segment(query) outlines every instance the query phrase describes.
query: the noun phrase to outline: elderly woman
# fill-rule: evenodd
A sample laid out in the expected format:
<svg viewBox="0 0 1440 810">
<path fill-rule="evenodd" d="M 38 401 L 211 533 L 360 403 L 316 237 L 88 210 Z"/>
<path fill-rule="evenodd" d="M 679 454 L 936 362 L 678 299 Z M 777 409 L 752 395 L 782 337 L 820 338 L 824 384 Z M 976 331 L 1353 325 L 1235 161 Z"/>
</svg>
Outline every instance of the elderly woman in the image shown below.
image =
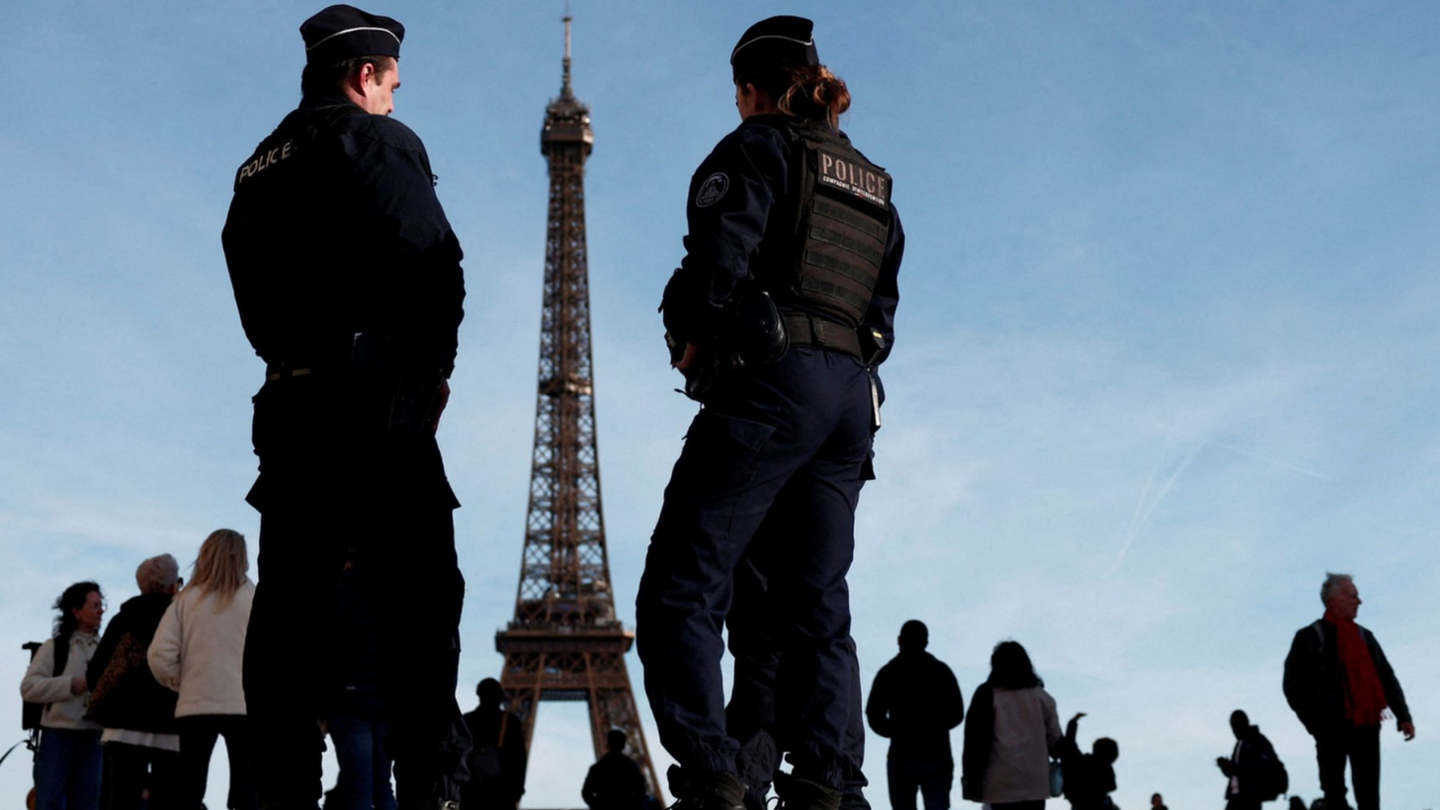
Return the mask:
<svg viewBox="0 0 1440 810">
<path fill-rule="evenodd" d="M 148 651 L 149 668 L 160 683 L 179 693 L 175 713 L 180 730 L 182 782 L 180 800 L 181 810 L 198 810 L 205 794 L 210 760 L 217 738 L 223 735 L 231 769 L 227 807 L 233 810 L 256 810 L 258 804 L 252 779 L 241 666 L 255 586 L 248 576 L 248 552 L 244 536 L 227 528 L 214 531 L 202 544 L 191 582 L 179 593 L 163 617 Z"/>
<path fill-rule="evenodd" d="M 103 726 L 104 774 L 101 799 L 104 810 L 138 810 L 144 801 L 143 792 L 149 791 L 148 810 L 172 810 L 176 805 L 180 741 L 175 716 L 176 694 L 154 680 L 146 659 L 148 647 L 181 582 L 177 560 L 168 553 L 145 559 L 137 568 L 136 581 L 141 593 L 123 603 L 104 634 L 86 672 L 91 693 L 89 718 Z"/>
<path fill-rule="evenodd" d="M 98 644 L 98 632 L 104 613 L 103 595 L 97 582 L 84 581 L 69 585 L 54 604 L 58 612 L 51 638 L 38 649 L 20 685 L 23 700 L 46 705 L 41 718 L 40 744 L 35 761 L 36 810 L 98 810 L 102 770 L 101 727 L 85 718 L 89 693 L 85 672 Z"/>
</svg>

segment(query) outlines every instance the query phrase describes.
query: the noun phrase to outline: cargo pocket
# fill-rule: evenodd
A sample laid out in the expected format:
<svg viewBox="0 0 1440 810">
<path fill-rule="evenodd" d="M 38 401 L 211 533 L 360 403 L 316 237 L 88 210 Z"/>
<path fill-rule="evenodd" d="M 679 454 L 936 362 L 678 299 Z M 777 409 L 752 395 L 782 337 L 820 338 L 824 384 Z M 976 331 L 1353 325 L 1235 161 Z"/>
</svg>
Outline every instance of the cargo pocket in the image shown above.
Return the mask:
<svg viewBox="0 0 1440 810">
<path fill-rule="evenodd" d="M 772 425 L 703 410 L 693 421 L 685 439 L 685 447 L 676 471 L 684 486 L 698 493 L 737 493 L 747 487 L 754 476 L 760 457 L 776 428 Z"/>
</svg>

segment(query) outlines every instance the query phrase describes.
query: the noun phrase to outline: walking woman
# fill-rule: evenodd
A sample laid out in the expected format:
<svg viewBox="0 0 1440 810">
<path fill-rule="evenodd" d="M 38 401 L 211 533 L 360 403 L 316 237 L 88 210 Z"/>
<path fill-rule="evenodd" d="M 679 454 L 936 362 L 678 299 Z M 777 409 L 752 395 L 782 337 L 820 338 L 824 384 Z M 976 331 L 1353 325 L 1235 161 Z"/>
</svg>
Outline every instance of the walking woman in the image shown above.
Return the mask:
<svg viewBox="0 0 1440 810">
<path fill-rule="evenodd" d="M 105 609 L 101 588 L 95 582 L 85 581 L 69 585 L 53 605 L 60 612 L 54 623 L 53 636 L 39 648 L 21 682 L 23 700 L 44 705 L 41 722 L 40 744 L 35 759 L 36 810 L 98 810 L 102 771 L 101 728 L 85 718 L 89 693 L 85 671 L 99 643 L 98 632 Z"/>
<path fill-rule="evenodd" d="M 147 655 L 152 673 L 159 682 L 179 693 L 175 713 L 179 721 L 182 771 L 181 810 L 199 810 L 205 794 L 210 760 L 217 738 L 223 735 L 229 761 L 230 783 L 226 806 L 232 810 L 256 810 L 258 806 L 252 778 L 241 665 L 255 585 L 248 576 L 248 554 L 244 536 L 227 528 L 214 531 L 202 544 L 191 581 L 177 595 L 161 621 Z"/>
<path fill-rule="evenodd" d="M 788 810 L 835 810 L 844 787 L 861 784 L 859 746 L 849 733 L 861 710 L 846 577 L 854 553 L 854 516 L 861 484 L 874 476 L 869 459 L 883 395 L 875 371 L 891 346 L 904 232 L 891 201 L 891 177 L 857 150 L 838 126 L 852 99 L 844 82 L 819 61 L 810 19 L 780 15 L 750 26 L 729 56 L 741 125 L 722 139 L 692 177 L 687 208 L 686 256 L 665 289 L 662 307 L 674 364 L 686 377 L 685 392 L 704 405 L 690 426 L 650 544 L 637 602 L 637 638 L 645 685 L 663 744 L 681 766 L 670 787 L 687 810 L 738 810 L 746 787 L 736 775 L 749 771 L 725 717 L 721 630 L 731 606 L 735 571 L 757 532 L 767 546 L 762 574 L 775 593 L 775 609 L 751 629 L 774 640 L 779 657 L 774 700 L 784 728 L 779 744 L 794 768 L 777 790 Z M 795 531 L 774 531 L 781 521 Z"/>
<path fill-rule="evenodd" d="M 1050 753 L 1062 739 L 1055 701 L 1045 690 L 1024 647 L 1012 639 L 997 644 L 992 654 L 990 676 L 974 693 L 964 735 L 962 790 L 964 799 L 986 803 L 996 810 L 1040 810 L 1050 795 Z"/>
</svg>

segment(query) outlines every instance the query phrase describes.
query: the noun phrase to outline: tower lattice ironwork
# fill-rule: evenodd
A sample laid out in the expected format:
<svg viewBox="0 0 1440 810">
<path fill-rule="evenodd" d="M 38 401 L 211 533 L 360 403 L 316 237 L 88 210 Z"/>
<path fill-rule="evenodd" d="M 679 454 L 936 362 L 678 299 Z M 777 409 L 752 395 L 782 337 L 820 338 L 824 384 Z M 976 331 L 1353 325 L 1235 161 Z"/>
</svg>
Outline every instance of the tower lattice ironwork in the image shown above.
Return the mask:
<svg viewBox="0 0 1440 810">
<path fill-rule="evenodd" d="M 496 649 L 506 656 L 501 681 L 512 711 L 523 720 L 529 746 L 540 701 L 587 701 L 596 757 L 604 754 L 607 733 L 614 728 L 626 732 L 629 751 L 647 779 L 650 794 L 665 801 L 649 752 L 624 658 L 635 637 L 616 617 L 605 539 L 596 439 L 584 197 L 584 165 L 594 146 L 589 107 L 576 98 L 571 85 L 570 16 L 566 16 L 562 90 L 548 105 L 541 134 L 541 151 L 547 159 L 550 181 L 540 342 L 536 423 L 524 548 L 513 621 L 496 635 Z"/>
</svg>

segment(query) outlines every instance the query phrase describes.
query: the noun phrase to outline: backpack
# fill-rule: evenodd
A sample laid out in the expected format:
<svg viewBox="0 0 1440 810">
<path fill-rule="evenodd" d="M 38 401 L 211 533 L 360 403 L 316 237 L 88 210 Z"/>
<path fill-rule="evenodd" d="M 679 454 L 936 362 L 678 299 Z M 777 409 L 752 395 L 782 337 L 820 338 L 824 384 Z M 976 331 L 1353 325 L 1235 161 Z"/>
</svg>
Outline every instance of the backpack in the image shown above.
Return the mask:
<svg viewBox="0 0 1440 810">
<path fill-rule="evenodd" d="M 1287 771 L 1282 761 L 1273 752 L 1262 760 L 1261 778 L 1262 782 L 1260 793 L 1262 801 L 1272 801 L 1288 793 L 1289 784 Z"/>
<path fill-rule="evenodd" d="M 37 730 L 41 727 L 41 721 L 44 710 L 48 704 L 36 703 L 25 701 L 22 708 L 22 730 L 30 731 Z M 68 663 L 70 649 L 70 635 L 66 633 L 54 639 L 54 676 L 62 675 Z M 32 663 L 42 644 L 37 642 L 29 642 L 22 645 L 22 649 L 29 650 Z"/>
</svg>

